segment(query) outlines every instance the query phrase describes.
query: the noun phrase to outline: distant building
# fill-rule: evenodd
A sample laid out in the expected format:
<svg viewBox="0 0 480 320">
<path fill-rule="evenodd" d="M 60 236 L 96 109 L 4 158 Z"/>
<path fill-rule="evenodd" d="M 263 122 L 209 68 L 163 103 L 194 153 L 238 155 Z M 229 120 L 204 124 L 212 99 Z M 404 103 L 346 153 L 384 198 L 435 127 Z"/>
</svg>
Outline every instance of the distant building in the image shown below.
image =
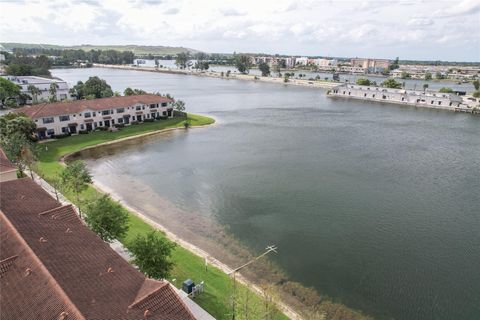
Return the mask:
<svg viewBox="0 0 480 320">
<path fill-rule="evenodd" d="M 315 59 L 313 64 L 320 68 L 323 68 L 334 67 L 337 65 L 338 61 L 335 59 Z"/>
<path fill-rule="evenodd" d="M 71 98 L 69 91 L 70 88 L 66 82 L 60 79 L 53 79 L 35 76 L 11 76 L 7 75 L 2 77 L 20 86 L 21 88 L 21 92 L 29 97 L 26 102 L 28 104 L 34 103 L 35 98 L 37 102 L 48 102 L 50 97 L 50 87 L 53 83 L 57 86 L 56 93 L 56 97 L 57 101 L 63 101 Z M 39 89 L 40 93 L 35 97 L 31 93 L 28 88 L 31 84 L 38 89 Z"/>
<path fill-rule="evenodd" d="M 350 98 L 362 100 L 409 105 L 423 107 L 452 110 L 461 105 L 463 101 L 462 97 L 460 97 L 454 94 L 434 92 L 427 92 L 414 90 L 397 89 L 378 87 L 345 84 L 335 87 L 327 95 L 334 97 Z"/>
<path fill-rule="evenodd" d="M 0 147 L 0 182 L 8 181 L 17 179 L 17 168 L 8 158 L 4 152 Z"/>
<path fill-rule="evenodd" d="M 6 59 L 5 55 L 4 54 L 0 54 L 0 62 L 7 60 Z"/>
<path fill-rule="evenodd" d="M 308 65 L 309 59 L 308 57 L 299 57 L 301 58 L 296 58 L 296 64 L 300 66 L 304 66 Z"/>
<path fill-rule="evenodd" d="M 366 73 L 376 73 L 381 72 L 388 69 L 392 63 L 391 62 L 390 60 L 384 59 L 371 59 L 357 58 L 353 58 L 355 59 L 351 59 L 351 66 L 354 67 L 360 67 L 364 69 Z"/>
<path fill-rule="evenodd" d="M 28 177 L 0 183 L 0 230 L 1 238 L 0 263 L 1 319 L 118 319 L 195 320 L 195 316 L 171 284 L 164 280 L 156 280 L 147 278 L 118 254 L 106 243 L 84 225 L 71 205 L 62 205 Z"/>
<path fill-rule="evenodd" d="M 149 67 L 153 68 L 157 67 L 157 63 L 155 59 L 134 59 L 133 61 L 133 65 L 140 67 Z"/>
<path fill-rule="evenodd" d="M 76 134 L 80 131 L 88 132 L 100 127 L 110 128 L 116 125 L 128 125 L 134 122 L 141 122 L 147 119 L 157 119 L 160 117 L 173 117 L 173 100 L 165 97 L 152 94 L 124 96 L 87 100 L 77 100 L 66 102 L 39 104 L 17 109 L 13 112 L 24 113 L 34 121 L 37 126 L 36 134 L 39 139 L 54 137 L 55 135 Z"/>
</svg>

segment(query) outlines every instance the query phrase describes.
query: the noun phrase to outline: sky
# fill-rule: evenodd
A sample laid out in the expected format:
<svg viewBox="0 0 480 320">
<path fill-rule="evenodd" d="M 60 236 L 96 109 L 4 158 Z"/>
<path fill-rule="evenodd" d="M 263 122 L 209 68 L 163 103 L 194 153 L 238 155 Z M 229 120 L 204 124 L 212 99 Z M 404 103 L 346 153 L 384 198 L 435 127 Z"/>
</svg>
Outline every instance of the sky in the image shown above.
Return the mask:
<svg viewBox="0 0 480 320">
<path fill-rule="evenodd" d="M 63 0 L 38 1 L 34 0 L 0 0 L 0 42 L 42 43 L 64 45 L 92 44 L 97 45 L 129 44 L 144 45 L 182 46 L 207 52 L 226 53 L 239 52 L 318 56 L 390 58 L 429 60 L 470 61 L 480 62 L 480 0 L 401 0 L 365 1 L 325 0 L 196 0 L 99 0 L 95 1 Z"/>
</svg>

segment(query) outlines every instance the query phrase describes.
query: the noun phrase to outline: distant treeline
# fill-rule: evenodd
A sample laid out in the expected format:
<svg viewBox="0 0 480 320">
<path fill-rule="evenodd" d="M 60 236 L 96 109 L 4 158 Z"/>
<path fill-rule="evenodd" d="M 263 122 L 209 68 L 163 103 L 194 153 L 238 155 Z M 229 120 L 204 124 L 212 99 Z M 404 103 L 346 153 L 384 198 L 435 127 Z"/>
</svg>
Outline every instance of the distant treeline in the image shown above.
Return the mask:
<svg viewBox="0 0 480 320">
<path fill-rule="evenodd" d="M 131 64 L 136 55 L 131 51 L 101 50 L 94 50 L 86 51 L 79 49 L 61 49 L 27 48 L 13 48 L 13 52 L 15 56 L 19 55 L 20 56 L 43 55 L 55 57 L 52 61 L 52 65 L 57 66 L 67 66 L 72 64 L 77 61 L 87 61 L 91 63 L 118 64 Z"/>
</svg>

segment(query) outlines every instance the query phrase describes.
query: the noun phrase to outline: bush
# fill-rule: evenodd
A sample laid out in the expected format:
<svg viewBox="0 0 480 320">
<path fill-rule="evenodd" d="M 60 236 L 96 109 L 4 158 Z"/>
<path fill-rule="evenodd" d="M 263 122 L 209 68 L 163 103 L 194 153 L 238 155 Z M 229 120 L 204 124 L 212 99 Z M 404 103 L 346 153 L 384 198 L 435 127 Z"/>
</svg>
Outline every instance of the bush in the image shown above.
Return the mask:
<svg viewBox="0 0 480 320">
<path fill-rule="evenodd" d="M 154 122 L 154 119 L 152 118 L 148 119 L 144 119 L 143 122 Z"/>
<path fill-rule="evenodd" d="M 88 134 L 88 131 L 84 130 L 80 130 L 79 129 L 78 134 Z"/>
<path fill-rule="evenodd" d="M 105 194 L 87 205 L 87 214 L 85 220 L 90 228 L 99 235 L 102 240 L 109 242 L 115 239 L 121 238 L 125 236 L 129 228 L 128 221 L 128 213 L 119 203 L 111 199 L 108 195 Z"/>
<path fill-rule="evenodd" d="M 97 126 L 96 131 L 107 131 L 108 129 L 108 127 L 104 126 L 100 127 L 98 127 Z"/>
<path fill-rule="evenodd" d="M 126 125 L 122 123 L 117 123 L 119 124 L 115 124 L 114 127 L 117 128 L 122 128 Z"/>
<path fill-rule="evenodd" d="M 159 120 L 166 120 L 169 118 L 166 116 L 157 116 L 156 119 Z"/>
<path fill-rule="evenodd" d="M 137 121 L 133 121 L 132 120 L 131 125 L 137 125 L 140 123 Z"/>
<path fill-rule="evenodd" d="M 65 138 L 70 136 L 70 134 L 68 133 L 64 134 L 62 134 L 52 135 L 51 137 L 56 139 L 60 139 Z"/>
</svg>

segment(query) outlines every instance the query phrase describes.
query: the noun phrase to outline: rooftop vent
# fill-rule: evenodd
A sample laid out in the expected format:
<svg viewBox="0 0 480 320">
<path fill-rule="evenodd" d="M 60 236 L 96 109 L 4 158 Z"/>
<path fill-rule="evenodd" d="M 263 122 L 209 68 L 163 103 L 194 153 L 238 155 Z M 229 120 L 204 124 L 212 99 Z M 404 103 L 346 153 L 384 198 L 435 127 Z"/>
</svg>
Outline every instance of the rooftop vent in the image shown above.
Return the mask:
<svg viewBox="0 0 480 320">
<path fill-rule="evenodd" d="M 63 320 L 67 319 L 69 314 L 67 313 L 69 312 L 64 311 L 60 314 L 59 319 L 59 320 Z"/>
<path fill-rule="evenodd" d="M 43 243 L 47 242 L 47 239 L 43 237 L 40 237 L 39 242 Z"/>
<path fill-rule="evenodd" d="M 25 276 L 29 276 L 32 272 L 32 269 L 28 268 L 25 270 Z"/>
<path fill-rule="evenodd" d="M 107 273 L 113 273 L 114 271 L 112 267 L 110 267 L 107 269 Z"/>
<path fill-rule="evenodd" d="M 151 313 L 149 309 L 146 309 L 144 313 L 144 316 L 145 318 L 151 315 Z"/>
<path fill-rule="evenodd" d="M 72 230 L 69 228 L 67 228 L 65 232 L 66 233 L 72 233 Z"/>
</svg>

